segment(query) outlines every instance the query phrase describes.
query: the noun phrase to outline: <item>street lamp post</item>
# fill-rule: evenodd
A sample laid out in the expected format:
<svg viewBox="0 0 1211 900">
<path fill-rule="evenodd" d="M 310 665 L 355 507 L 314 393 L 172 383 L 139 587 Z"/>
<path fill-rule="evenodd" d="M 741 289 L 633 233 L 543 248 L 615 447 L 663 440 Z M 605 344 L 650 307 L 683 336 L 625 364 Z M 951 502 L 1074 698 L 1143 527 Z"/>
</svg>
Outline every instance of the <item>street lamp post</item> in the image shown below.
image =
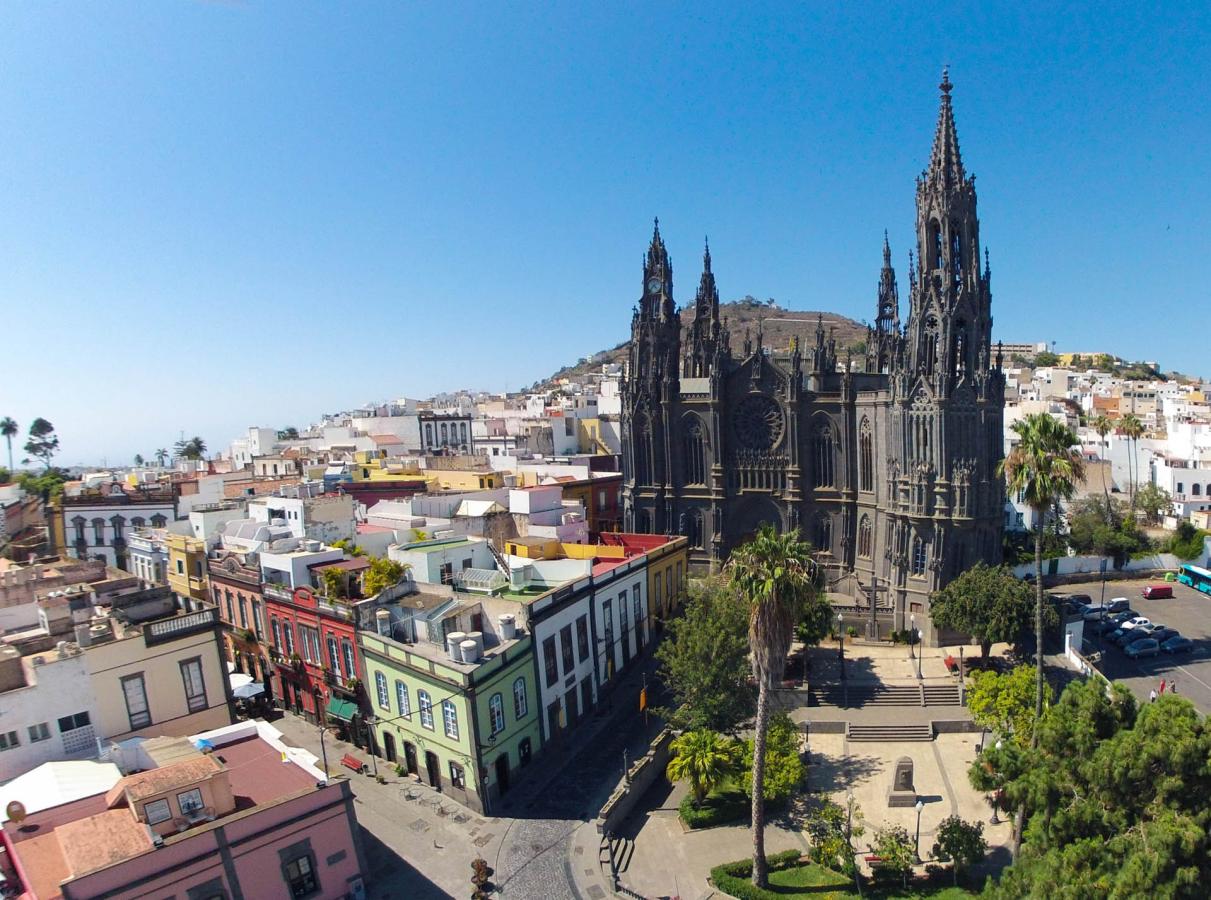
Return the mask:
<svg viewBox="0 0 1211 900">
<path fill-rule="evenodd" d="M 840 679 L 845 681 L 844 655 L 842 625 L 842 614 L 838 613 L 836 617 L 837 627 L 837 633 L 839 652 Z"/>
<path fill-rule="evenodd" d="M 917 816 L 915 844 L 915 861 L 918 865 L 922 862 L 919 851 L 920 829 L 921 816 L 924 806 L 923 800 L 918 799 L 915 805 Z"/>
<path fill-rule="evenodd" d="M 910 660 L 915 659 L 915 649 L 914 647 L 916 630 L 915 623 L 915 615 L 910 615 L 909 643 L 910 647 Z"/>
<path fill-rule="evenodd" d="M 923 678 L 921 669 L 923 654 L 923 650 L 917 650 L 917 676 L 919 680 Z M 914 629 L 914 639 L 919 642 L 921 640 L 922 634 L 919 630 Z"/>
</svg>

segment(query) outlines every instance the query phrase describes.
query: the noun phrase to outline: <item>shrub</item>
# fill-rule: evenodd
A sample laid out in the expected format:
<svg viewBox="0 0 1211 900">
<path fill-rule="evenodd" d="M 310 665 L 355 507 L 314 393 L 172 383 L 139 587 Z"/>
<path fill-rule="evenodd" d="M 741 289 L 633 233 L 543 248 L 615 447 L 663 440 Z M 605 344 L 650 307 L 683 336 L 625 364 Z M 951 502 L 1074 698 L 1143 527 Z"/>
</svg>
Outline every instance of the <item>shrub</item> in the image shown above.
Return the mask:
<svg viewBox="0 0 1211 900">
<path fill-rule="evenodd" d="M 686 826 L 692 829 L 703 829 L 734 822 L 743 819 L 747 821 L 751 811 L 751 804 L 748 798 L 740 792 L 727 792 L 709 796 L 699 808 L 694 805 L 692 794 L 686 794 L 679 806 L 679 814 Z"/>
<path fill-rule="evenodd" d="M 752 858 L 716 866 L 711 871 L 711 879 L 716 888 L 740 900 L 779 900 L 783 895 L 779 892 L 756 887 L 751 883 L 752 869 Z M 766 860 L 770 872 L 793 867 L 799 864 L 801 857 L 799 850 L 790 850 L 767 855 Z"/>
<path fill-rule="evenodd" d="M 846 628 L 846 633 L 848 637 L 853 638 L 857 637 L 858 633 L 856 626 L 851 625 Z"/>
</svg>

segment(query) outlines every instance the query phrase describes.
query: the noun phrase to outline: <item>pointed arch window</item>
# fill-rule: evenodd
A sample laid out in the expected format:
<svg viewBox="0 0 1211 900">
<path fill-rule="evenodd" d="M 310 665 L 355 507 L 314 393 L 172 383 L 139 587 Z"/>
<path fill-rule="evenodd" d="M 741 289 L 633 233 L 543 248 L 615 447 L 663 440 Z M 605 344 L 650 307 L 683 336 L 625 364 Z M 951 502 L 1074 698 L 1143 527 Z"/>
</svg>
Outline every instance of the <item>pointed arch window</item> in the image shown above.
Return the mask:
<svg viewBox="0 0 1211 900">
<path fill-rule="evenodd" d="M 831 553 L 832 543 L 832 520 L 828 515 L 822 513 L 815 518 L 813 530 L 813 543 L 818 552 Z"/>
<path fill-rule="evenodd" d="M 921 577 L 925 575 L 927 560 L 927 554 L 926 545 L 920 536 L 914 536 L 912 544 L 911 569 L 911 575 Z"/>
<path fill-rule="evenodd" d="M 874 491 L 873 431 L 869 419 L 864 417 L 859 427 L 859 487 L 861 491 L 870 492 Z"/>
<path fill-rule="evenodd" d="M 936 269 L 942 267 L 943 253 L 943 245 L 940 224 L 936 221 L 931 221 L 929 227 L 929 236 L 927 246 L 927 250 L 930 254 L 930 267 Z"/>
<path fill-rule="evenodd" d="M 967 326 L 964 320 L 960 320 L 955 323 L 953 341 L 953 370 L 956 378 L 962 377 L 968 372 L 968 361 Z"/>
<path fill-rule="evenodd" d="M 961 284 L 963 265 L 961 229 L 952 223 L 951 231 L 950 262 L 953 283 L 956 288 Z"/>
<path fill-rule="evenodd" d="M 706 474 L 705 443 L 702 422 L 697 416 L 691 415 L 684 420 L 684 467 L 686 484 L 701 485 L 706 484 Z"/>
<path fill-rule="evenodd" d="M 869 515 L 863 515 L 860 521 L 858 531 L 858 556 L 869 559 L 872 555 L 872 549 L 873 531 Z"/>
<path fill-rule="evenodd" d="M 636 418 L 634 424 L 633 457 L 634 475 L 635 483 L 639 485 L 647 485 L 652 483 L 652 433 L 650 421 L 646 414 L 641 413 Z"/>
<path fill-rule="evenodd" d="M 686 536 L 689 547 L 693 549 L 703 549 L 704 545 L 704 536 L 703 515 L 701 510 L 697 509 L 692 509 L 687 516 Z"/>
<path fill-rule="evenodd" d="M 813 433 L 812 446 L 813 474 L 813 487 L 832 487 L 834 483 L 834 458 L 835 454 L 834 439 L 831 424 L 824 422 L 817 425 Z"/>
<path fill-rule="evenodd" d="M 938 350 L 938 343 L 940 339 L 938 320 L 931 315 L 925 322 L 925 329 L 923 337 L 922 356 L 922 370 L 925 375 L 932 375 L 937 364 Z"/>
</svg>

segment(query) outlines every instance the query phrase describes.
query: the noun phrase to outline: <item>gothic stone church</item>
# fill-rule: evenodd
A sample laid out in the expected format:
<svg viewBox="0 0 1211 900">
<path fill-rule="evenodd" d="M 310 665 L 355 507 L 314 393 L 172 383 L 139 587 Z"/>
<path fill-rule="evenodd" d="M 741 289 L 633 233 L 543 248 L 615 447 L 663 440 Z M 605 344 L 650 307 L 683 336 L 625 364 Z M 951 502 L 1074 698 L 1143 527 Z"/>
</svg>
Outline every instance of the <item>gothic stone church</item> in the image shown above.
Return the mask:
<svg viewBox="0 0 1211 900">
<path fill-rule="evenodd" d="M 1000 562 L 1003 519 L 1003 486 L 995 472 L 1002 453 L 1003 378 L 1000 351 L 991 344 L 990 272 L 986 256 L 981 270 L 975 180 L 962 166 L 952 110 L 951 83 L 944 72 L 939 117 L 928 167 L 916 182 L 917 264 L 910 253 L 908 322 L 901 326 L 897 283 L 885 237 L 875 323 L 868 331 L 865 358 L 838 358 L 834 342 L 818 324 L 813 345 L 764 348 L 760 327 L 737 348 L 719 312 L 719 298 L 708 247 L 695 300 L 695 316 L 684 333 L 674 301 L 671 262 L 657 226 L 646 255 L 642 298 L 634 315 L 622 413 L 625 516 L 628 531 L 685 534 L 698 567 L 718 564 L 765 521 L 782 529 L 799 528 L 827 568 L 830 592 L 852 595 L 859 609 L 867 608 L 868 588 L 875 584 L 881 632 L 907 627 L 912 615 L 930 641 L 936 640 L 928 621 L 929 595 L 976 561 Z"/>
</svg>

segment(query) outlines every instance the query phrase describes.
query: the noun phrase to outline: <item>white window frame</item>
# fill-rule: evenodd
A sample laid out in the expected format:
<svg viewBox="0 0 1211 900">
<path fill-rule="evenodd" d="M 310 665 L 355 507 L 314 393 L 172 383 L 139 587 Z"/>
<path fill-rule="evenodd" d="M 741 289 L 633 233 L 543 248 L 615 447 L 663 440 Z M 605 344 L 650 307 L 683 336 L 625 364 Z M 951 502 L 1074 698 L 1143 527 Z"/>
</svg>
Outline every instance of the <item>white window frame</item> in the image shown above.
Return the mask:
<svg viewBox="0 0 1211 900">
<path fill-rule="evenodd" d="M 408 688 L 405 682 L 399 679 L 395 679 L 395 687 L 397 706 L 399 715 L 411 719 L 412 713 Z"/>
<path fill-rule="evenodd" d="M 431 695 L 426 691 L 422 689 L 417 691 L 419 709 L 421 725 L 426 729 L 431 731 L 435 730 L 432 709 L 432 702 Z"/>
<path fill-rule="evenodd" d="M 375 671 L 375 682 L 378 705 L 385 710 L 390 711 L 390 700 L 387 679 L 384 673 L 380 671 Z"/>
<path fill-rule="evenodd" d="M 454 703 L 449 699 L 442 700 L 442 709 L 444 732 L 447 737 L 453 740 L 459 740 L 458 710 Z"/>
<path fill-rule="evenodd" d="M 501 733 L 505 730 L 505 717 L 503 707 L 503 697 L 501 693 L 497 692 L 490 697 L 488 706 L 490 721 L 491 735 L 495 735 Z"/>
<path fill-rule="evenodd" d="M 519 720 L 525 717 L 528 713 L 528 704 L 527 687 L 524 677 L 518 677 L 513 684 L 513 692 L 515 711 L 515 717 Z"/>
</svg>

